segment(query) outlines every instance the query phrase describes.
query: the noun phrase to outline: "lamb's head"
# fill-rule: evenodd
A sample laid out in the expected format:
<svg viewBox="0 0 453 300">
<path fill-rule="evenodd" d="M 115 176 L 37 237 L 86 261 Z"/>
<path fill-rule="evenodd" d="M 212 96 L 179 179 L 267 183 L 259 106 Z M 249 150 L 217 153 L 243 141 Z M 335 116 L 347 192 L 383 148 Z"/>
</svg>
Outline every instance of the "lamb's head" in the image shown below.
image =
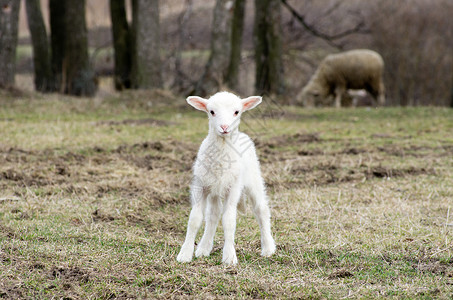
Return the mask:
<svg viewBox="0 0 453 300">
<path fill-rule="evenodd" d="M 253 96 L 243 99 L 229 92 L 219 92 L 207 99 L 196 96 L 190 96 L 186 99 L 189 104 L 198 110 L 205 111 L 209 117 L 210 130 L 212 130 L 218 135 L 224 137 L 228 136 L 237 131 L 242 113 L 257 106 L 261 101 L 261 96 Z"/>
</svg>

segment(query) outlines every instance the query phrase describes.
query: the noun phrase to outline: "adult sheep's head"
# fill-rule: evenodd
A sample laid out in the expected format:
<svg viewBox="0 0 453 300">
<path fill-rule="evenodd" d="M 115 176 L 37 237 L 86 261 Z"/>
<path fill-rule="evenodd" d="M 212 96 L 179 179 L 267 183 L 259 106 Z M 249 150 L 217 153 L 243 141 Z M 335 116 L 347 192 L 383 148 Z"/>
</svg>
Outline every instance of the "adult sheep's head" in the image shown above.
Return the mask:
<svg viewBox="0 0 453 300">
<path fill-rule="evenodd" d="M 307 85 L 302 90 L 298 95 L 296 99 L 296 103 L 305 107 L 311 107 L 318 106 L 324 100 L 322 100 L 324 96 L 322 94 L 318 89 L 315 89 Z"/>
</svg>

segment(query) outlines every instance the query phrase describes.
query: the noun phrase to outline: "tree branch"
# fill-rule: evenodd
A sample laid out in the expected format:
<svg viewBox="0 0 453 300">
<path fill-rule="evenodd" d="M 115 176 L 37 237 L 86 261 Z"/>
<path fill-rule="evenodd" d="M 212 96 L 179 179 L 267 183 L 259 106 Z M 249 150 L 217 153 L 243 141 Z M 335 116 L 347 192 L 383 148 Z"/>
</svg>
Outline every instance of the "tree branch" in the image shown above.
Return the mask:
<svg viewBox="0 0 453 300">
<path fill-rule="evenodd" d="M 322 17 L 326 17 L 328 16 L 341 6 L 344 2 L 340 1 L 338 1 L 336 2 L 322 14 Z"/>
<path fill-rule="evenodd" d="M 342 38 L 351 34 L 360 33 L 367 33 L 370 32 L 364 29 L 365 24 L 362 20 L 355 26 L 342 32 L 332 35 L 326 34 L 321 32 L 314 28 L 314 26 L 310 25 L 306 22 L 305 17 L 297 12 L 292 6 L 288 4 L 287 0 L 280 0 L 283 4 L 290 12 L 300 23 L 305 29 L 313 35 L 322 39 L 326 41 L 329 45 L 342 50 L 343 46 L 336 43 L 335 44 L 335 40 Z M 329 15 L 332 9 L 341 6 L 339 5 L 334 5 L 329 11 Z"/>
</svg>

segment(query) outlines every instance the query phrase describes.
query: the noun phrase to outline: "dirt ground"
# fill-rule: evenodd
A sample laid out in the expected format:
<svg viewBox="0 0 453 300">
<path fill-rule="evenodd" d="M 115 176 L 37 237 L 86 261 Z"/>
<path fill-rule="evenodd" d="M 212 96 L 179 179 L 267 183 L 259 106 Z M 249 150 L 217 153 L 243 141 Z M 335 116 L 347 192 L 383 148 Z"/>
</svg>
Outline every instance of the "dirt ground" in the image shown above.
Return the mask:
<svg viewBox="0 0 453 300">
<path fill-rule="evenodd" d="M 189 208 L 188 196 L 192 165 L 199 145 L 206 132 L 206 118 L 197 112 L 186 110 L 179 105 L 147 106 L 139 98 L 125 105 L 117 100 L 102 104 L 90 113 L 94 100 L 26 100 L 22 103 L 5 101 L 0 118 L 3 139 L 0 143 L 0 298 L 13 299 L 21 298 L 110 299 L 203 297 L 208 298 L 258 298 L 277 297 L 326 298 L 349 297 L 449 297 L 453 274 L 450 209 L 453 195 L 453 126 L 449 110 L 425 108 L 411 109 L 390 108 L 374 111 L 368 109 L 308 110 L 282 107 L 277 115 L 264 111 L 243 122 L 242 129 L 254 138 L 271 203 L 273 231 L 278 245 L 277 253 L 269 259 L 259 258 L 259 231 L 250 209 L 238 218 L 237 241 L 239 267 L 225 268 L 221 265 L 222 233 L 219 229 L 212 255 L 206 259 L 197 259 L 189 264 L 176 264 L 176 256 L 184 237 Z"/>
</svg>

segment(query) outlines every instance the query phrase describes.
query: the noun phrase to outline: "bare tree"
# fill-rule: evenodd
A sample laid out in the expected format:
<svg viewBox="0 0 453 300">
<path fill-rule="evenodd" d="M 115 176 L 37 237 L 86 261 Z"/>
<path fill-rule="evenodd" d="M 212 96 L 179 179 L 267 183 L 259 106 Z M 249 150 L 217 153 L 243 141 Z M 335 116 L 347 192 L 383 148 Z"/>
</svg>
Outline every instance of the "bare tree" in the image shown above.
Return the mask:
<svg viewBox="0 0 453 300">
<path fill-rule="evenodd" d="M 49 16 L 50 20 L 51 42 L 51 66 L 53 79 L 54 89 L 58 91 L 65 92 L 62 89 L 63 62 L 65 45 L 65 0 L 49 0 Z"/>
<path fill-rule="evenodd" d="M 144 88 L 142 89 L 162 87 L 162 83 L 160 49 L 159 0 L 135 0 L 133 3 L 133 25 L 136 49 L 136 58 L 132 57 L 132 71 L 133 85 L 137 88 Z"/>
<path fill-rule="evenodd" d="M 281 11 L 280 0 L 255 0 L 255 12 L 254 35 L 255 52 L 256 74 L 255 88 L 257 93 L 271 93 L 282 94 L 284 89 L 283 80 L 283 71 L 281 41 Z"/>
<path fill-rule="evenodd" d="M 135 43 L 132 38 L 132 34 L 127 21 L 126 14 L 125 0 L 110 0 L 110 10 L 112 25 L 112 29 L 114 52 L 114 61 L 115 65 L 114 76 L 115 89 L 119 90 L 131 88 L 132 53 L 134 53 Z"/>
<path fill-rule="evenodd" d="M 371 41 L 371 47 L 381 54 L 385 62 L 384 80 L 386 81 L 386 97 L 392 105 L 410 106 L 425 105 L 441 105 L 448 106 L 451 89 L 450 75 L 453 70 L 453 23 L 451 17 L 453 13 L 453 3 L 448 0 L 443 0 L 428 2 L 421 0 L 413 0 L 401 2 L 397 2 L 390 0 L 382 0 L 374 3 L 371 7 L 368 18 L 372 30 Z"/>
<path fill-rule="evenodd" d="M 13 86 L 15 81 L 14 79 L 16 66 L 15 65 L 15 59 L 17 42 L 18 24 L 18 18 L 20 5 L 20 1 L 14 0 L 0 0 L 0 87 L 8 87 Z"/>
<path fill-rule="evenodd" d="M 450 107 L 453 108 L 453 63 L 452 65 L 451 80 L 450 96 Z"/>
<path fill-rule="evenodd" d="M 44 21 L 41 10 L 40 4 L 40 0 L 25 0 L 26 7 L 27 19 L 31 37 L 32 43 L 33 55 L 34 77 L 35 89 L 38 91 L 46 92 L 54 90 L 55 86 L 52 76 L 51 61 L 48 39 Z"/>
<path fill-rule="evenodd" d="M 235 0 L 234 7 L 234 11 L 232 23 L 231 44 L 231 49 L 228 68 L 226 73 L 225 80 L 229 88 L 233 89 L 233 90 L 237 89 L 239 80 L 239 68 L 241 59 L 242 37 L 244 26 L 245 4 L 245 0 Z"/>
<path fill-rule="evenodd" d="M 361 19 L 352 27 L 337 33 L 331 34 L 325 33 L 320 30 L 314 25 L 307 22 L 305 16 L 300 13 L 287 2 L 287 0 L 280 0 L 283 4 L 289 11 L 292 15 L 302 26 L 306 30 L 311 34 L 316 37 L 320 38 L 326 42 L 330 45 L 338 49 L 342 49 L 345 47 L 336 41 L 353 34 L 358 34 L 369 33 L 369 30 L 366 29 L 365 23 L 363 19 Z M 340 0 L 334 3 L 324 14 L 324 18 L 340 7 L 344 2 Z"/>
<path fill-rule="evenodd" d="M 179 90 L 184 90 L 184 79 L 189 79 L 184 73 L 182 69 L 182 52 L 184 48 L 184 45 L 188 35 L 187 29 L 187 24 L 191 15 L 193 7 L 193 0 L 186 0 L 186 7 L 183 11 L 178 18 L 178 38 L 177 45 L 175 51 L 175 78 L 173 83 L 173 87 Z M 194 85 L 196 83 L 191 83 Z"/>
<path fill-rule="evenodd" d="M 224 78 L 226 74 L 229 62 L 231 47 L 231 24 L 233 8 L 233 0 L 217 0 L 215 5 L 213 22 L 211 31 L 210 56 L 203 74 L 196 85 L 195 92 L 198 95 L 205 96 L 216 92 L 224 83 Z"/>
<path fill-rule="evenodd" d="M 62 69 L 63 73 L 62 82 L 64 92 L 74 95 L 87 96 L 92 96 L 96 93 L 97 86 L 95 81 L 94 72 L 91 67 L 88 51 L 87 30 L 85 18 L 85 0 L 71 1 L 73 0 L 65 0 L 65 26 L 64 24 L 65 32 L 64 55 Z"/>
</svg>

